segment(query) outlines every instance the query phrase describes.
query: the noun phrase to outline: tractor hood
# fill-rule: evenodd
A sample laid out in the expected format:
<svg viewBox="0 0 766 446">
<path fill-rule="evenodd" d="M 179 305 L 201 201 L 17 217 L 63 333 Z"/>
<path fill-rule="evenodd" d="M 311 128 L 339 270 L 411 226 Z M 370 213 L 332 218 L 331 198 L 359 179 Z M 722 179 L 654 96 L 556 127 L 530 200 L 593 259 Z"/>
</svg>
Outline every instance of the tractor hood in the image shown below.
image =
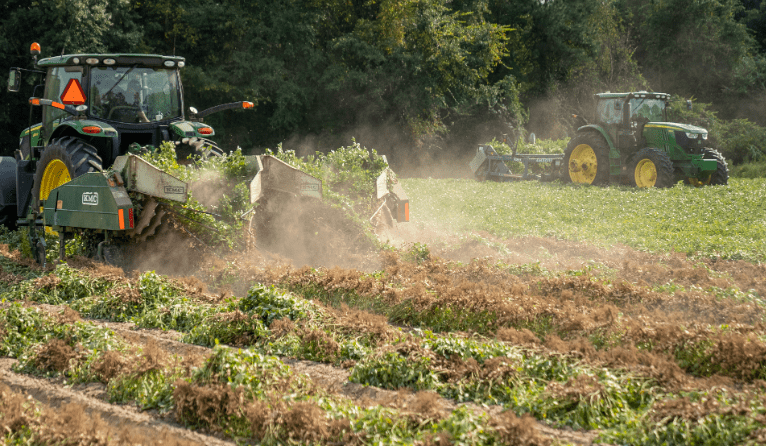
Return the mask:
<svg viewBox="0 0 766 446">
<path fill-rule="evenodd" d="M 689 134 L 693 134 L 702 135 L 703 139 L 707 138 L 708 132 L 706 129 L 696 126 L 688 124 L 675 123 L 663 122 L 648 122 L 644 127 L 645 129 L 654 128 L 661 129 L 665 129 L 671 132 L 680 131 Z"/>
</svg>

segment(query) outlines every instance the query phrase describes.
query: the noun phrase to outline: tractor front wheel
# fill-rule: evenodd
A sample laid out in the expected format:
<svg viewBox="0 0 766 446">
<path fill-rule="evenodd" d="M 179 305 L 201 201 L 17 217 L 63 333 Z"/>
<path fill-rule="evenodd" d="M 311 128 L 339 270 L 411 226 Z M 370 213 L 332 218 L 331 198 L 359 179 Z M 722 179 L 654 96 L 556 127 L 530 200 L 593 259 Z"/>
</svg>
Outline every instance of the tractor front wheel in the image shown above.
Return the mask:
<svg viewBox="0 0 766 446">
<path fill-rule="evenodd" d="M 644 188 L 651 187 L 665 188 L 673 186 L 674 182 L 674 170 L 672 161 L 666 153 L 656 148 L 643 148 L 633 158 L 629 168 L 632 174 L 630 179 L 633 186 Z"/>
<path fill-rule="evenodd" d="M 703 152 L 703 159 L 715 159 L 717 162 L 717 166 L 716 171 L 704 178 L 689 178 L 685 181 L 687 184 L 691 184 L 697 187 L 708 185 L 728 185 L 729 174 L 728 165 L 722 154 L 716 150 L 711 148 L 705 148 Z"/>
<path fill-rule="evenodd" d="M 102 171 L 102 161 L 95 147 L 88 144 L 83 141 L 73 137 L 64 137 L 53 141 L 45 148 L 38 163 L 34 178 L 33 197 L 35 208 L 42 206 L 42 202 L 48 198 L 52 190 L 88 172 Z"/>
<path fill-rule="evenodd" d="M 602 136 L 594 132 L 580 133 L 572 139 L 568 145 L 564 156 L 565 170 L 562 178 L 566 182 L 570 181 L 574 183 L 599 185 L 608 183 L 609 179 L 609 148 L 606 142 Z"/>
</svg>

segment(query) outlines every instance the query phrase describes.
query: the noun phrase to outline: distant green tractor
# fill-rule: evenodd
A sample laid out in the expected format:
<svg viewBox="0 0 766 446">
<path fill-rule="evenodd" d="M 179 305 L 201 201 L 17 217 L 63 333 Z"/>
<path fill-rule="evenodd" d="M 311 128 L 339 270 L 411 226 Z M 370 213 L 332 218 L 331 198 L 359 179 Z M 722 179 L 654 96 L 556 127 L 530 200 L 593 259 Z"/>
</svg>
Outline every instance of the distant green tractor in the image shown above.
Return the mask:
<svg viewBox="0 0 766 446">
<path fill-rule="evenodd" d="M 697 186 L 706 185 L 724 185 L 728 183 L 728 167 L 724 158 L 718 151 L 705 146 L 708 136 L 707 130 L 693 125 L 667 122 L 668 94 L 641 91 L 629 93 L 597 93 L 596 123 L 581 126 L 568 145 L 564 155 L 564 171 L 562 177 L 564 181 L 587 184 L 627 183 L 640 187 L 669 187 L 680 181 Z"/>
</svg>

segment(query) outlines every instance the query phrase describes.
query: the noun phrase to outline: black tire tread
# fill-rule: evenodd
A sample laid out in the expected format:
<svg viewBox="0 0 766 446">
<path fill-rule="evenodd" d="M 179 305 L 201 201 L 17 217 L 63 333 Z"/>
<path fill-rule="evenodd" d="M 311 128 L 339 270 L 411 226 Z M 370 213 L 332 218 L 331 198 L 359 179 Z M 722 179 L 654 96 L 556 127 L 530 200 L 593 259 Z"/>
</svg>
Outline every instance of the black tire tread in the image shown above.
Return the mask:
<svg viewBox="0 0 766 446">
<path fill-rule="evenodd" d="M 729 173 L 728 164 L 723 155 L 717 150 L 710 148 L 705 148 L 703 152 L 703 158 L 715 158 L 717 161 L 717 170 L 713 173 L 709 185 L 728 185 Z"/>
<path fill-rule="evenodd" d="M 86 173 L 102 171 L 102 161 L 94 147 L 79 139 L 74 137 L 68 136 L 51 141 L 42 153 L 38 162 L 34 178 L 33 195 L 35 206 L 39 206 L 39 202 L 40 186 L 45 168 L 51 160 L 58 159 L 64 162 L 68 169 L 71 177 L 73 179 Z"/>
</svg>

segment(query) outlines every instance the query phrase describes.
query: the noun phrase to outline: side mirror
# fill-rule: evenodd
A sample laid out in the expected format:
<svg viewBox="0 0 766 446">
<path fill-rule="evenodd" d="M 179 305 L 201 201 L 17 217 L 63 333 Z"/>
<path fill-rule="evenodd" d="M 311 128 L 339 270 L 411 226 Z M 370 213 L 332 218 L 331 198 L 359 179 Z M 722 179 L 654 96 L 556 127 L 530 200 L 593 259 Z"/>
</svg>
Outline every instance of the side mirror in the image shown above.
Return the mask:
<svg viewBox="0 0 766 446">
<path fill-rule="evenodd" d="M 9 73 L 8 86 L 8 92 L 17 92 L 20 90 L 21 76 L 21 71 L 17 68 L 11 68 Z"/>
<path fill-rule="evenodd" d="M 692 102 L 691 100 L 687 100 L 686 103 L 687 110 L 691 111 L 692 109 Z"/>
</svg>

